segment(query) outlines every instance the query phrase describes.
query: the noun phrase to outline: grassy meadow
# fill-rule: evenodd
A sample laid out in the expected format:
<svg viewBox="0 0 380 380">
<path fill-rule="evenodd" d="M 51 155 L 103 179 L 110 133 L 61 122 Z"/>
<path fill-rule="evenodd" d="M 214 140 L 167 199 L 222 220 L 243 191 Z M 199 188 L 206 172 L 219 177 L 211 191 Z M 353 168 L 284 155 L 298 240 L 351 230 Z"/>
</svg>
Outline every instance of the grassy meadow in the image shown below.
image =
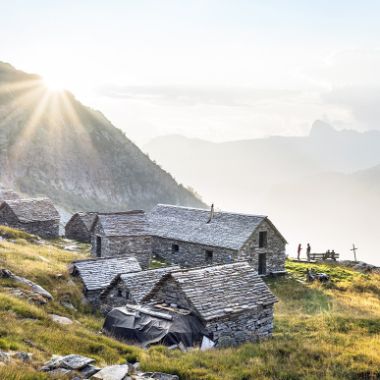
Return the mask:
<svg viewBox="0 0 380 380">
<path fill-rule="evenodd" d="M 64 251 L 64 242 L 60 240 L 45 244 L 29 235 L 0 227 L 0 234 L 4 239 L 0 241 L 0 268 L 7 268 L 38 283 L 52 293 L 54 301 L 42 306 L 14 292 L 17 288 L 27 296 L 27 288 L 4 279 L 0 281 L 0 349 L 7 351 L 24 351 L 33 353 L 32 364 L 15 363 L 7 366 L 0 366 L 0 379 L 21 380 L 47 379 L 47 375 L 37 372 L 38 367 L 53 354 L 79 353 L 95 358 L 100 365 L 139 360 L 144 370 L 161 371 L 179 375 L 181 379 L 195 380 L 318 379 L 380 379 L 380 275 L 364 274 L 333 264 L 315 264 L 309 265 L 287 261 L 288 276 L 276 279 L 268 279 L 267 283 L 279 300 L 275 308 L 275 329 L 273 338 L 259 344 L 245 344 L 240 347 L 202 352 L 196 349 L 186 353 L 157 346 L 145 351 L 109 338 L 99 333 L 104 319 L 99 315 L 93 315 L 83 300 L 80 283 L 70 277 L 67 268 L 70 261 L 88 256 L 88 246 L 82 245 L 77 252 Z M 307 267 L 330 274 L 332 282 L 327 285 L 305 283 L 304 273 Z M 62 326 L 52 321 L 49 316 L 53 313 L 74 319 L 74 324 Z M 66 303 L 71 303 L 75 308 L 68 308 Z"/>
</svg>

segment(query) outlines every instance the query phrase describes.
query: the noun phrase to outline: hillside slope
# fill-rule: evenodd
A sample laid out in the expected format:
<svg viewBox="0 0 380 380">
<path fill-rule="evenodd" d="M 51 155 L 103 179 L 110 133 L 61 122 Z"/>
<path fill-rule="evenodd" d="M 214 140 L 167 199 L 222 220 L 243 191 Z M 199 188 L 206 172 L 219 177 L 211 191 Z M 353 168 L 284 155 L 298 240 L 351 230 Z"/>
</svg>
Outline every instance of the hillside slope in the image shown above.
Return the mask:
<svg viewBox="0 0 380 380">
<path fill-rule="evenodd" d="M 380 274 L 363 274 L 342 266 L 330 264 L 320 264 L 306 265 L 301 263 L 287 262 L 288 277 L 268 280 L 268 284 L 279 300 L 275 308 L 275 329 L 273 338 L 259 344 L 247 344 L 234 348 L 206 351 L 194 350 L 186 353 L 157 346 L 145 351 L 108 338 L 99 333 L 103 321 L 100 316 L 91 314 L 89 310 L 81 301 L 81 285 L 68 276 L 67 267 L 69 261 L 87 256 L 86 246 L 76 253 L 61 249 L 66 243 L 60 240 L 53 245 L 36 243 L 26 234 L 0 228 L 0 235 L 6 238 L 0 242 L 0 268 L 7 268 L 44 286 L 54 297 L 54 301 L 42 306 L 25 297 L 26 289 L 13 281 L 0 279 L 0 351 L 25 351 L 34 354 L 31 363 L 21 363 L 16 360 L 7 365 L 0 365 L 0 378 L 14 380 L 47 380 L 47 375 L 38 372 L 38 368 L 54 354 L 82 354 L 96 359 L 98 365 L 111 364 L 139 360 L 144 370 L 161 371 L 179 375 L 181 380 L 265 380 L 280 379 L 337 380 L 378 379 L 380 374 Z M 312 284 L 304 282 L 304 273 L 307 266 L 330 274 L 333 282 L 328 285 Z M 70 318 L 75 322 L 70 325 L 59 325 L 48 317 L 52 313 Z"/>
<path fill-rule="evenodd" d="M 38 76 L 20 72 L 8 64 L 0 63 L 0 180 L 5 186 L 14 188 L 28 195 L 43 195 L 48 196 L 61 206 L 73 210 L 106 210 L 140 208 L 147 209 L 158 203 L 168 203 L 197 206 L 203 205 L 192 193 L 176 183 L 170 175 L 155 164 L 132 143 L 120 130 L 116 128 L 100 113 L 80 104 L 70 92 L 57 93 L 49 92 Z"/>
</svg>

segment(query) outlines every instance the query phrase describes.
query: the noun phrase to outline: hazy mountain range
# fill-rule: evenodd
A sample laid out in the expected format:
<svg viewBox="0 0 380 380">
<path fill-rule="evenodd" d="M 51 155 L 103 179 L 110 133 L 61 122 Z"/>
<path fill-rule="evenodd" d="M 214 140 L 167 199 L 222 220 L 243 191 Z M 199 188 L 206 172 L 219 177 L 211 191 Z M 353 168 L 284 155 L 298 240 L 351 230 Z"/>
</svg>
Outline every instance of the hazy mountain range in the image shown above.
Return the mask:
<svg viewBox="0 0 380 380">
<path fill-rule="evenodd" d="M 113 126 L 101 113 L 82 105 L 70 92 L 56 93 L 48 91 L 40 77 L 19 71 L 8 64 L 0 63 L 0 181 L 3 186 L 13 188 L 29 196 L 42 195 L 49 196 L 58 204 L 69 210 L 120 210 L 136 208 L 149 208 L 159 202 L 198 206 L 203 204 L 191 192 L 176 183 L 172 176 L 155 164 L 118 129 Z"/>
<path fill-rule="evenodd" d="M 143 148 L 147 153 L 184 184 L 191 184 L 203 197 L 206 202 L 215 202 L 218 208 L 270 215 L 290 242 L 287 253 L 294 254 L 296 244 L 311 242 L 314 251 L 323 251 L 327 249 L 335 249 L 347 257 L 351 257 L 350 247 L 354 243 L 359 246 L 359 258 L 380 264 L 380 243 L 378 239 L 378 217 L 380 210 L 380 132 L 374 131 L 362 133 L 350 130 L 338 131 L 331 126 L 321 121 L 315 121 L 308 136 L 300 137 L 273 137 L 251 140 L 217 143 L 185 138 L 180 136 L 167 136 L 156 138 Z"/>
</svg>

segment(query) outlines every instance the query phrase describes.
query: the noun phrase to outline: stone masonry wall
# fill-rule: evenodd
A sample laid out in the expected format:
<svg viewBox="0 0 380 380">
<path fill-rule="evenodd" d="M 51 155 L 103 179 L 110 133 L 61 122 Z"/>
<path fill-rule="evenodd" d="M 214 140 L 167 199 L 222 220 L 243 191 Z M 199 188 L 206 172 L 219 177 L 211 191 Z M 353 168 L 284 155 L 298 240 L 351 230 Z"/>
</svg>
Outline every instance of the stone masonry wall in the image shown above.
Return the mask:
<svg viewBox="0 0 380 380">
<path fill-rule="evenodd" d="M 164 302 L 168 304 L 174 304 L 182 308 L 192 310 L 192 306 L 186 298 L 181 290 L 173 279 L 169 277 L 163 284 L 153 296 L 149 303 Z"/>
<path fill-rule="evenodd" d="M 100 297 L 101 307 L 101 312 L 105 313 L 109 312 L 112 308 L 124 306 L 128 303 L 132 304 L 136 303 L 133 297 L 125 283 L 126 282 L 120 281 L 108 292 L 109 293 L 105 296 Z"/>
<path fill-rule="evenodd" d="M 0 224 L 6 226 L 24 231 L 28 233 L 32 234 L 48 239 L 55 238 L 59 237 L 59 220 L 43 221 L 39 222 L 21 223 L 18 220 L 15 216 L 13 212 L 6 207 L 4 207 L 0 212 Z"/>
<path fill-rule="evenodd" d="M 257 271 L 258 269 L 259 253 L 266 253 L 267 273 L 274 271 L 285 271 L 285 250 L 286 244 L 277 231 L 273 228 L 271 224 L 266 221 L 264 221 L 256 231 L 252 235 L 250 238 L 239 252 L 239 260 L 247 260 Z M 259 233 L 262 231 L 267 231 L 267 247 L 263 248 L 259 248 Z"/>
<path fill-rule="evenodd" d="M 256 342 L 263 339 L 271 337 L 273 329 L 273 304 L 265 307 L 259 306 L 257 310 L 248 310 L 242 313 L 235 315 L 230 315 L 222 319 L 209 322 L 206 324 L 206 328 L 216 343 L 216 347 L 223 347 L 237 345 L 246 342 Z"/>
<path fill-rule="evenodd" d="M 101 238 L 101 257 L 109 257 L 123 255 L 136 257 L 143 269 L 148 268 L 151 260 L 152 244 L 152 238 L 149 236 L 104 236 L 101 230 L 96 226 L 91 238 L 92 246 L 92 255 L 97 257 L 97 236 Z"/>
<path fill-rule="evenodd" d="M 237 256 L 237 252 L 233 250 L 213 247 L 168 239 L 153 237 L 152 249 L 153 253 L 170 263 L 177 264 L 181 266 L 188 267 L 204 266 L 208 264 L 229 263 L 236 260 Z M 206 261 L 206 250 L 213 251 L 213 257 L 212 262 Z M 172 247 L 173 244 L 177 244 L 179 248 L 178 252 L 173 252 Z"/>
<path fill-rule="evenodd" d="M 86 243 L 90 243 L 91 238 L 89 232 L 84 224 L 81 219 L 77 216 L 66 224 L 65 229 L 65 237 L 82 242 Z"/>
</svg>

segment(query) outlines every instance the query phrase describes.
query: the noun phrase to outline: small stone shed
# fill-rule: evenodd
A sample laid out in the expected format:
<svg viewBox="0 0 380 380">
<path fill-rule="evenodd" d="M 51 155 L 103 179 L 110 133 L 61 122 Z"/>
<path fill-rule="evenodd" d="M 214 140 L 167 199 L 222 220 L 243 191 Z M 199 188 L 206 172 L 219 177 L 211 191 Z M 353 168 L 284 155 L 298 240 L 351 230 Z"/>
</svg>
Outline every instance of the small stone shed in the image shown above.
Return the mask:
<svg viewBox="0 0 380 380">
<path fill-rule="evenodd" d="M 50 199 L 46 198 L 33 198 L 29 199 L 23 199 L 7 200 L 1 203 L 0 208 L 0 224 L 25 231 L 26 232 L 37 235 L 43 238 L 57 238 L 59 235 L 59 231 L 60 215 Z"/>
<path fill-rule="evenodd" d="M 152 239 L 149 233 L 148 223 L 144 211 L 138 210 L 114 213 L 100 213 L 97 215 L 91 231 L 92 241 L 92 254 L 97 257 L 110 257 L 120 255 L 135 256 L 138 260 L 142 268 L 148 268 L 150 263 L 152 247 Z"/>
<path fill-rule="evenodd" d="M 286 240 L 272 223 L 267 216 L 234 213 L 230 212 L 213 212 L 209 210 L 168 205 L 157 205 L 148 215 L 150 230 L 153 238 L 152 243 L 152 252 L 173 264 L 189 267 L 203 266 L 207 264 L 225 263 L 246 260 L 262 275 L 270 273 L 283 273 L 285 269 L 285 254 Z"/>
<path fill-rule="evenodd" d="M 276 299 L 262 279 L 247 262 L 238 262 L 230 264 L 218 265 L 195 269 L 184 270 L 173 272 L 163 277 L 148 295 L 143 298 L 142 303 L 187 309 L 200 318 L 204 325 L 210 337 L 217 346 L 235 345 L 248 341 L 257 341 L 271 336 L 273 328 L 273 307 Z"/>
<path fill-rule="evenodd" d="M 103 311 L 108 311 L 114 307 L 124 306 L 128 303 L 133 304 L 139 304 L 144 296 L 148 294 L 162 277 L 169 273 L 176 270 L 180 270 L 180 266 L 171 266 L 157 269 L 151 269 L 143 271 L 130 273 L 124 273 L 116 276 L 110 284 L 109 286 L 104 289 L 100 296 L 100 300 Z"/>
<path fill-rule="evenodd" d="M 91 230 L 94 223 L 96 219 L 97 213 L 93 212 L 78 212 L 73 215 L 67 223 L 65 227 L 65 237 L 82 242 L 87 243 L 91 243 Z"/>
<path fill-rule="evenodd" d="M 135 257 L 120 256 L 120 257 L 81 260 L 75 261 L 71 264 L 70 271 L 73 276 L 79 277 L 83 284 L 84 288 L 84 293 L 86 297 L 92 304 L 97 305 L 99 301 L 99 295 L 111 282 L 118 274 L 141 271 L 141 267 Z"/>
</svg>

